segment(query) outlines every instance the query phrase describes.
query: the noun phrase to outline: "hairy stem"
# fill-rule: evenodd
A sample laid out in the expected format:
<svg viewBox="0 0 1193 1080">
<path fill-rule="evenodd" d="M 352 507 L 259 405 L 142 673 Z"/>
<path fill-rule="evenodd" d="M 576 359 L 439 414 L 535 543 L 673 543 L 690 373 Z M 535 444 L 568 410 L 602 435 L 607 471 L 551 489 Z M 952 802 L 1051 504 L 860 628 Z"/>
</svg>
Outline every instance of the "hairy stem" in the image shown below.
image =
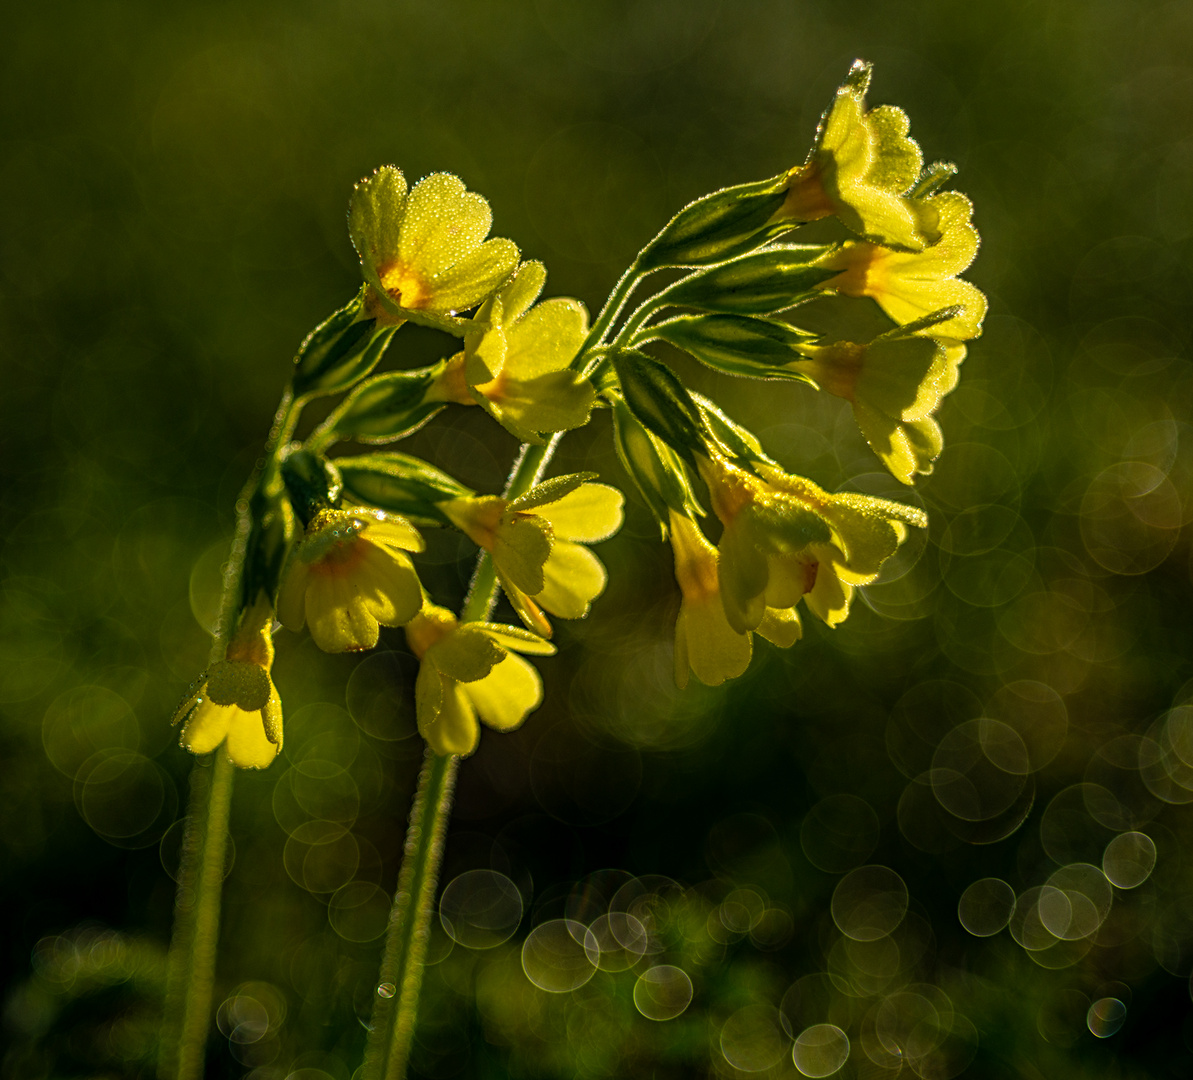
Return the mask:
<svg viewBox="0 0 1193 1080">
<path fill-rule="evenodd" d="M 230 808 L 235 768 L 221 747 L 210 770 L 197 763 L 192 766 L 191 785 L 176 895 L 175 916 L 167 967 L 167 984 L 158 1065 L 159 1080 L 200 1080 L 204 1070 L 205 1045 L 210 1024 L 218 934 L 223 872 L 226 859 Z M 290 441 L 301 410 L 288 386 L 278 407 L 263 453 L 237 501 L 237 525 L 223 582 L 219 618 L 210 654 L 212 664 L 223 659 L 240 613 L 242 577 L 254 518 L 250 506 L 257 491 L 277 481 L 279 452 Z"/>
<path fill-rule="evenodd" d="M 415 1029 L 426 952 L 459 758 L 438 756 L 428 748 L 412 806 L 396 893 L 390 916 L 360 1080 L 405 1080 Z M 545 446 L 524 445 L 511 471 L 504 497 L 514 499 L 540 481 L 563 434 L 559 433 Z M 487 619 L 497 599 L 498 585 L 489 553 L 481 551 L 461 614 L 461 622 Z"/>
</svg>

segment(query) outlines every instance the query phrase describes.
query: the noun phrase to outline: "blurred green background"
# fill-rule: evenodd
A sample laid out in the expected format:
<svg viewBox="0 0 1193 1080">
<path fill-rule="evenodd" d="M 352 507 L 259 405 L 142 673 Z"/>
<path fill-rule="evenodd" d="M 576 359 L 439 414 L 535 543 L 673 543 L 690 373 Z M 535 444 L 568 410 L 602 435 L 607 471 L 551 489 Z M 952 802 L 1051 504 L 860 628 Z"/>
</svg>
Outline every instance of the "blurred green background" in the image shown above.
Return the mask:
<svg viewBox="0 0 1193 1080">
<path fill-rule="evenodd" d="M 721 689 L 673 689 L 670 646 L 678 600 L 668 552 L 635 502 L 622 535 L 598 548 L 612 580 L 587 623 L 559 627 L 560 656 L 542 664 L 547 702 L 516 735 L 487 735 L 462 770 L 415 1064 L 421 1077 L 823 1076 L 843 1050 L 832 1023 L 851 1040 L 840 1077 L 1187 1077 L 1193 1070 L 1189 978 L 1193 963 L 1193 670 L 1188 523 L 1193 520 L 1193 183 L 1193 9 L 1186 3 L 1056 0 L 933 3 L 627 0 L 143 4 L 68 0 L 10 10 L 0 71 L 0 502 L 0 889 L 5 907 L 4 1076 L 148 1076 L 190 763 L 166 720 L 201 667 L 237 491 L 255 459 L 298 341 L 359 284 L 343 216 L 351 183 L 379 164 L 455 172 L 492 202 L 495 230 L 549 266 L 548 294 L 577 295 L 595 311 L 631 256 L 680 205 L 716 187 L 770 176 L 803 159 L 819 114 L 855 56 L 876 63 L 871 100 L 903 106 L 928 159 L 956 160 L 984 242 L 970 278 L 989 294 L 992 312 L 941 415 L 947 450 L 914 494 L 885 479 L 841 405 L 794 385 L 718 381 L 681 363 L 678 370 L 758 433 L 784 465 L 823 484 L 923 500 L 933 524 L 834 633 L 806 618 L 806 639 L 786 653 L 761 646 L 746 677 Z M 210 1076 L 347 1080 L 356 1064 L 420 746 L 411 723 L 412 664 L 396 631 L 375 655 L 328 657 L 283 631 L 274 675 L 286 705 L 286 753 L 269 771 L 238 777 Z M 476 410 L 454 410 L 403 447 L 493 491 L 515 446 Z M 458 602 L 472 559 L 467 543 L 436 536 L 422 566 L 436 597 Z M 603 417 L 563 444 L 558 471 L 587 467 L 623 484 Z M 428 363 L 453 349 L 445 337 L 407 327 L 391 349 L 392 363 Z"/>
</svg>

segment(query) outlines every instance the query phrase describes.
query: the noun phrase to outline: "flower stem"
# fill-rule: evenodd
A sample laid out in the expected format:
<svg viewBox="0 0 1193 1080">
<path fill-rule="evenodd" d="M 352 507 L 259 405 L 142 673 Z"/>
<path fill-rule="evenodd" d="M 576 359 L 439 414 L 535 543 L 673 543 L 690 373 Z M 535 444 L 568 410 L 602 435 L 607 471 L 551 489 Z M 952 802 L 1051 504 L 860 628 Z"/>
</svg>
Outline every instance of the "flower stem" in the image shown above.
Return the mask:
<svg viewBox="0 0 1193 1080">
<path fill-rule="evenodd" d="M 171 946 L 168 957 L 166 994 L 158 1064 L 159 1080 L 200 1080 L 204 1070 L 205 1045 L 211 1017 L 222 885 L 226 857 L 234 768 L 224 749 L 219 749 L 211 768 L 192 765 L 191 786 L 179 872 Z M 237 501 L 237 525 L 224 578 L 219 619 L 209 655 L 212 663 L 222 660 L 240 612 L 242 579 L 253 520 L 251 505 L 258 490 L 277 482 L 279 452 L 292 437 L 301 407 L 288 387 L 279 405 L 262 455 Z"/>
<path fill-rule="evenodd" d="M 391 911 L 360 1080 L 404 1080 L 414 1036 L 427 945 L 459 758 L 434 754 L 428 747 L 412 806 L 398 883 Z M 540 480 L 563 435 L 559 432 L 544 446 L 523 445 L 506 484 L 505 498 L 512 499 L 524 493 Z M 497 579 L 490 556 L 481 551 L 461 614 L 461 621 L 478 621 L 488 618 L 497 597 Z"/>
</svg>

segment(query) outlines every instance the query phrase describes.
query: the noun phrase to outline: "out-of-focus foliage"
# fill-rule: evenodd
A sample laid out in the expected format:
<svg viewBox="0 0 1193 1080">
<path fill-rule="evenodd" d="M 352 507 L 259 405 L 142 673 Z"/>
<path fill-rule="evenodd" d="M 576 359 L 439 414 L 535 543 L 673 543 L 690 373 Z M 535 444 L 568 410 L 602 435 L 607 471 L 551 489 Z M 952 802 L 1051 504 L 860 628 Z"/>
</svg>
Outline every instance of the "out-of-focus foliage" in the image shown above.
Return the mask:
<svg viewBox="0 0 1193 1080">
<path fill-rule="evenodd" d="M 551 290 L 597 305 L 634 252 L 689 198 L 798 164 L 822 108 L 855 55 L 876 63 L 872 100 L 905 107 L 927 156 L 957 161 L 984 244 L 969 277 L 991 297 L 986 327 L 940 413 L 947 450 L 913 495 L 883 473 L 842 402 L 791 383 L 724 382 L 692 362 L 683 374 L 761 435 L 770 453 L 824 487 L 923 501 L 931 528 L 904 548 L 837 631 L 810 620 L 798 649 L 759 648 L 747 676 L 720 689 L 673 687 L 672 636 L 678 597 L 650 515 L 632 502 L 623 534 L 601 548 L 611 582 L 587 622 L 561 625 L 540 711 L 516 734 L 484 738 L 462 770 L 416 1063 L 424 1077 L 809 1076 L 947 1076 L 1188 1076 L 1193 1064 L 1188 976 L 1193 968 L 1193 635 L 1188 527 L 1193 518 L 1193 13 L 1182 3 L 856 3 L 368 2 L 341 5 L 61 3 L 9 12 L 0 75 L 0 442 L 0 786 L 5 1076 L 148 1075 L 190 764 L 167 720 L 205 658 L 236 499 L 301 336 L 358 289 L 344 213 L 352 182 L 390 160 L 411 178 L 450 169 L 492 204 L 496 231 L 551 268 Z M 273 767 L 237 780 L 211 1075 L 346 1080 L 358 1056 L 417 758 L 412 660 L 398 631 L 383 631 L 380 653 L 334 656 L 281 632 L 273 676 L 286 705 L 286 747 Z M 410 444 L 477 490 L 496 490 L 516 444 L 477 409 L 446 412 Z M 438 595 L 462 594 L 474 548 L 453 533 L 429 529 L 424 578 Z M 625 487 L 602 417 L 562 445 L 559 472 L 592 470 Z M 408 326 L 394 352 L 404 367 L 436 362 L 450 347 L 436 331 Z"/>
</svg>

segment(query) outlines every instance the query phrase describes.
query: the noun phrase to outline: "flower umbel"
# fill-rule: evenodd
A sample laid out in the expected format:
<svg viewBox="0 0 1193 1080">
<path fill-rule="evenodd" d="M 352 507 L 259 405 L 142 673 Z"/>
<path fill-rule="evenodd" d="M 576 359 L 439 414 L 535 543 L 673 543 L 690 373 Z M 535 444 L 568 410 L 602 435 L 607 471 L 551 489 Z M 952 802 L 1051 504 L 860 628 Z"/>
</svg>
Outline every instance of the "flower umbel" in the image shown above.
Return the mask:
<svg viewBox="0 0 1193 1080">
<path fill-rule="evenodd" d="M 865 99 L 872 67 L 859 60 L 855 62 L 820 125 L 813 150 L 805 164 L 789 171 L 787 198 L 775 218 L 795 223 L 812 221 L 835 215 L 852 231 L 872 241 L 919 252 L 937 239 L 935 206 L 907 194 L 921 173 L 923 161 L 919 146 L 908 135 L 909 121 L 902 109 L 884 105 L 866 112 Z"/>
<path fill-rule="evenodd" d="M 523 623 L 545 637 L 553 632 L 543 610 L 564 618 L 583 618 L 592 602 L 603 590 L 607 579 L 603 564 L 584 544 L 603 540 L 615 533 L 622 523 L 624 496 L 609 485 L 586 482 L 583 474 L 546 481 L 513 501 L 491 496 L 468 496 L 442 502 L 438 508 L 466 535 L 492 556 L 498 579 Z"/>
<path fill-rule="evenodd" d="M 509 239 L 486 239 L 493 217 L 484 197 L 466 190 L 462 182 L 451 174 L 437 173 L 424 178 L 410 191 L 401 170 L 387 165 L 357 184 L 349 209 L 349 230 L 361 262 L 374 314 L 391 322 L 407 319 L 458 332 L 464 324 L 450 316 L 483 302 L 510 274 L 518 262 L 518 249 Z"/>
<path fill-rule="evenodd" d="M 669 517 L 676 578 L 681 590 L 681 603 L 676 624 L 675 649 L 675 679 L 680 688 L 686 687 L 690 671 L 707 685 L 716 685 L 742 674 L 748 666 L 752 652 L 752 633 L 737 631 L 729 624 L 721 597 L 717 551 L 691 518 L 671 511 Z M 757 629 L 767 639 L 784 648 L 801 638 L 802 630 L 797 611 L 793 607 L 787 610 L 767 609 Z"/>
<path fill-rule="evenodd" d="M 283 734 L 281 701 L 270 676 L 274 652 L 270 634 L 274 609 L 261 593 L 255 604 L 242 615 L 240 624 L 228 644 L 225 659 L 214 664 L 201 676 L 174 714 L 173 723 L 185 720 L 180 737 L 181 745 L 194 754 L 208 753 L 223 744 L 232 763 L 241 768 L 263 768 L 270 765 L 282 748 Z"/>
<path fill-rule="evenodd" d="M 373 509 L 357 508 L 351 510 L 325 509 L 310 521 L 304 536 L 293 547 L 282 572 L 278 600 L 278 619 L 288 629 L 298 631 L 309 623 L 311 634 L 319 648 L 331 653 L 370 649 L 378 643 L 379 625 L 400 626 L 412 619 L 422 606 L 422 592 L 418 577 L 406 552 L 423 550 L 422 537 L 404 518 Z"/>
<path fill-rule="evenodd" d="M 537 655 L 553 655 L 555 646 L 518 627 L 482 622 L 461 624 L 450 611 L 430 603 L 405 627 L 410 649 L 421 662 L 415 688 L 417 721 L 420 732 L 435 754 L 471 754 L 479 744 L 479 719 L 497 731 L 516 729 L 542 701 L 542 681 L 533 666 L 509 650 Z"/>
</svg>

